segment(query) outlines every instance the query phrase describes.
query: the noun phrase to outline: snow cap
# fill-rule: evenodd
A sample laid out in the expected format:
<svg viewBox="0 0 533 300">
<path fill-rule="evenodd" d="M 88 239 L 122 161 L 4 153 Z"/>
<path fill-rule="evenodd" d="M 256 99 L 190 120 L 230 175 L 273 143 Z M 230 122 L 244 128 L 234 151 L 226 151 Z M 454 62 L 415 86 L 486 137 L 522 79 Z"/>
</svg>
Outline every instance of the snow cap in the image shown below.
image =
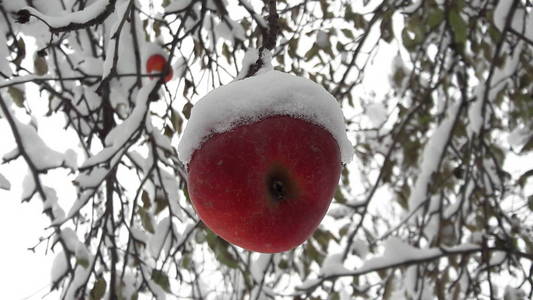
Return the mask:
<svg viewBox="0 0 533 300">
<path fill-rule="evenodd" d="M 274 115 L 286 115 L 305 120 L 322 127 L 329 131 L 336 140 L 339 146 L 342 162 L 347 163 L 351 161 L 353 153 L 353 148 L 347 137 L 344 119 L 340 106 L 332 95 L 321 86 L 310 80 L 278 71 L 269 71 L 241 80 L 235 81 L 215 89 L 199 100 L 192 110 L 190 118 L 178 146 L 178 156 L 181 161 L 188 164 L 195 150 L 199 148 L 211 135 L 228 131 L 238 126 L 251 123 Z"/>
</svg>

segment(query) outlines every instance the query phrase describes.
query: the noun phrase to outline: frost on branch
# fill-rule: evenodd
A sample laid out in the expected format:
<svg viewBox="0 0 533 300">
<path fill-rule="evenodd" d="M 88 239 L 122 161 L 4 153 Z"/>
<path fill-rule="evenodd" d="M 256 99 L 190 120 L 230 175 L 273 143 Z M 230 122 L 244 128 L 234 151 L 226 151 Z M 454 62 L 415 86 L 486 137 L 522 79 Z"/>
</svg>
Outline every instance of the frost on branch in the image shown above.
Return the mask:
<svg viewBox="0 0 533 300">
<path fill-rule="evenodd" d="M 91 26 L 102 22 L 114 9 L 116 0 L 99 0 L 94 2 L 82 10 L 74 12 L 64 12 L 59 16 L 52 16 L 44 14 L 32 7 L 27 7 L 17 12 L 17 21 L 20 23 L 25 23 L 29 21 L 29 17 L 31 16 L 35 17 L 49 26 L 51 32 L 58 32 L 81 29 L 82 28 Z"/>
<path fill-rule="evenodd" d="M 127 119 L 108 134 L 105 140 L 105 147 L 100 152 L 86 160 L 80 168 L 81 172 L 75 180 L 81 193 L 70 209 L 66 217 L 68 219 L 75 215 L 87 202 L 91 198 L 110 172 L 120 161 L 122 157 L 132 145 L 133 137 L 140 134 L 144 125 L 145 120 L 148 107 L 148 98 L 155 85 L 155 81 L 151 81 L 142 88 L 137 96 L 135 108 Z M 56 223 L 65 221 L 59 219 Z"/>
</svg>

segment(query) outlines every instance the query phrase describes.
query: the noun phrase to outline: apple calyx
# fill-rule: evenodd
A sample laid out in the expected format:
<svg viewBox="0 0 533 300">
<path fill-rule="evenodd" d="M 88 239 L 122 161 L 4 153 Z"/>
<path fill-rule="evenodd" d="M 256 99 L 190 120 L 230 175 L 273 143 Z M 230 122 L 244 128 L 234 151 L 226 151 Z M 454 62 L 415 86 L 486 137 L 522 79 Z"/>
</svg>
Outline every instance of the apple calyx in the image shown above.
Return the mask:
<svg viewBox="0 0 533 300">
<path fill-rule="evenodd" d="M 297 197 L 297 188 L 293 182 L 295 180 L 291 180 L 287 170 L 279 166 L 275 166 L 270 172 L 267 176 L 266 182 L 267 188 L 270 198 L 274 202 L 278 202 L 288 200 Z"/>
</svg>

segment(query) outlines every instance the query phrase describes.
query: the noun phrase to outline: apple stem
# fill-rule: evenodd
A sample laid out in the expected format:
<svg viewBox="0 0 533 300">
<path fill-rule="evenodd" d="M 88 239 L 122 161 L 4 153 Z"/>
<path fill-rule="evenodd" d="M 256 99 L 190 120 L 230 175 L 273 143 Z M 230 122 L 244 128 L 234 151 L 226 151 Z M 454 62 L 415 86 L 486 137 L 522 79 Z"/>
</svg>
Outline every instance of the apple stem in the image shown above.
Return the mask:
<svg viewBox="0 0 533 300">
<path fill-rule="evenodd" d="M 246 75 L 243 79 L 249 77 L 253 76 L 265 65 L 264 61 L 264 57 L 263 53 L 268 50 L 272 50 L 275 48 L 278 34 L 279 30 L 279 16 L 277 12 L 276 0 L 263 0 L 269 14 L 268 19 L 268 28 L 262 28 L 263 44 L 259 49 L 259 56 L 256 62 L 250 66 Z"/>
</svg>

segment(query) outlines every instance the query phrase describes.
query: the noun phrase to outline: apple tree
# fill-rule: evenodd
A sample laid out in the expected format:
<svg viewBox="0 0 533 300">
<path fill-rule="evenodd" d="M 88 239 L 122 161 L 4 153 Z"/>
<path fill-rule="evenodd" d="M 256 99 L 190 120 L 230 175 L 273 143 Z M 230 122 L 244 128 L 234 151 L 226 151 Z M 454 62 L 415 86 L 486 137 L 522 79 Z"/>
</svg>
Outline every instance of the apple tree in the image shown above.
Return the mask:
<svg viewBox="0 0 533 300">
<path fill-rule="evenodd" d="M 22 184 L 22 201 L 41 206 L 50 221 L 35 249 L 54 253 L 50 288 L 62 299 L 365 299 L 531 299 L 533 295 L 533 97 L 533 4 L 528 0 L 336 0 L 264 0 L 0 0 L 0 124 L 9 130 L 10 151 L 1 154 L 3 166 L 20 159 L 28 168 L 23 180 L 10 177 L 0 164 L 0 189 Z M 265 254 L 243 250 L 218 237 L 199 220 L 188 197 L 186 168 L 178 158 L 176 147 L 195 103 L 210 90 L 255 74 L 270 57 L 261 56 L 250 62 L 242 57 L 259 49 L 269 49 L 274 69 L 314 80 L 331 93 L 342 107 L 355 158 L 343 168 L 338 187 L 323 223 L 304 244 L 283 253 Z M 41 120 L 61 116 L 53 127 L 58 139 L 69 135 L 69 149 L 57 149 L 53 140 L 42 138 Z M 155 54 L 160 62 L 146 66 Z"/>
</svg>

